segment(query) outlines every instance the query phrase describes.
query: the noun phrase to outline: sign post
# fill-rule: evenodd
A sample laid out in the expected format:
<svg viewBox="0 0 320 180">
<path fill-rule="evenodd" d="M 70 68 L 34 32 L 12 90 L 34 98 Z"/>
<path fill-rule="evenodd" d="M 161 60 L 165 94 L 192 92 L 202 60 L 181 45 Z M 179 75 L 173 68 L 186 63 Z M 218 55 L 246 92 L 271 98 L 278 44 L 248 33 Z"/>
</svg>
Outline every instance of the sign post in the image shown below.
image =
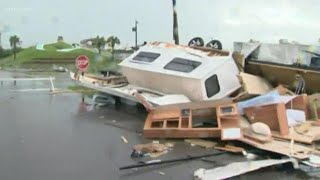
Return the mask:
<svg viewBox="0 0 320 180">
<path fill-rule="evenodd" d="M 84 55 L 81 55 L 77 57 L 76 62 L 76 66 L 78 70 L 82 73 L 83 76 L 84 74 L 84 73 L 87 69 L 89 65 L 89 59 L 88 57 Z"/>
</svg>

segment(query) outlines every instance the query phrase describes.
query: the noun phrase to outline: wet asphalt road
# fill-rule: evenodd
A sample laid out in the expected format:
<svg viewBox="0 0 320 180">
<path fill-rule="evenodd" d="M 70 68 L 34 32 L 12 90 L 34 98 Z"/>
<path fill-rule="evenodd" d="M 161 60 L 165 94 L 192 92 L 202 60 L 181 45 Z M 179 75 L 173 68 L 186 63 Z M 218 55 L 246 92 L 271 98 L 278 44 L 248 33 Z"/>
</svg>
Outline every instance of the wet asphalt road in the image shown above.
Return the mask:
<svg viewBox="0 0 320 180">
<path fill-rule="evenodd" d="M 210 168 L 227 164 L 236 161 L 244 161 L 245 159 L 239 155 L 227 154 L 209 158 L 216 162 L 210 163 L 199 160 L 131 170 L 119 171 L 120 166 L 136 163 L 130 156 L 132 146 L 139 143 L 145 143 L 153 141 L 142 137 L 141 133 L 146 113 L 134 105 L 123 104 L 119 109 L 112 104 L 105 107 L 92 108 L 90 98 L 86 97 L 84 104 L 81 100 L 82 94 L 64 94 L 50 95 L 47 91 L 35 92 L 13 92 L 12 89 L 35 88 L 49 87 L 47 83 L 31 82 L 33 83 L 18 83 L 15 88 L 12 83 L 4 83 L 0 88 L 0 180 L 84 180 L 147 179 L 174 179 L 193 179 L 193 172 L 200 168 Z M 240 176 L 234 179 L 306 179 L 305 174 L 293 170 L 289 167 L 274 167 Z M 159 158 L 166 159 L 211 153 L 215 151 L 191 146 L 179 140 L 160 140 L 160 142 L 175 142 L 175 147 L 167 154 Z M 56 87 L 65 88 L 72 83 L 65 74 L 56 75 Z M 10 77 L 14 74 L 0 71 L 0 77 Z M 121 135 L 127 139 L 128 143 L 122 142 Z M 48 74 L 36 74 L 43 77 Z M 26 76 L 23 72 L 20 76 Z"/>
</svg>

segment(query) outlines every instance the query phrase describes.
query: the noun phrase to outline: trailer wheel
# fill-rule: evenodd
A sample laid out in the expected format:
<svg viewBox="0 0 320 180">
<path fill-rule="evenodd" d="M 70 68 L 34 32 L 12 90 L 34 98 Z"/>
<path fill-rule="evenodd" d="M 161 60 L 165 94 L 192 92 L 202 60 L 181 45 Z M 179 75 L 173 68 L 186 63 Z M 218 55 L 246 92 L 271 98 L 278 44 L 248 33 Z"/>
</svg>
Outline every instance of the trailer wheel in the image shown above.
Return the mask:
<svg viewBox="0 0 320 180">
<path fill-rule="evenodd" d="M 192 39 L 191 39 L 188 44 L 188 46 L 199 46 L 203 47 L 204 46 L 204 42 L 202 38 L 200 37 L 196 37 Z"/>
<path fill-rule="evenodd" d="M 222 43 L 218 40 L 212 40 L 206 44 L 206 47 L 217 49 L 222 50 Z"/>
</svg>

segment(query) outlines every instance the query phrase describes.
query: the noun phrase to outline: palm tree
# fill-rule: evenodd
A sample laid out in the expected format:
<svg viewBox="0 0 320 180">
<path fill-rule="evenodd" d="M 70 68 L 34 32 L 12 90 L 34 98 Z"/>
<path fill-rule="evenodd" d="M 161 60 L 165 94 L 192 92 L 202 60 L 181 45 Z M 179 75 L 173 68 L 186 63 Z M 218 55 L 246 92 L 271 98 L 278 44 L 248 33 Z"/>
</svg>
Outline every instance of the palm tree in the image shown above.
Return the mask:
<svg viewBox="0 0 320 180">
<path fill-rule="evenodd" d="M 16 59 L 17 48 L 19 44 L 20 46 L 21 44 L 20 38 L 16 35 L 12 36 L 11 36 L 9 40 L 10 40 L 10 45 L 12 48 L 14 56 L 14 59 Z"/>
<path fill-rule="evenodd" d="M 119 46 L 120 42 L 120 41 L 118 37 L 114 36 L 110 36 L 107 40 L 106 42 L 107 42 L 109 47 L 111 47 L 112 56 L 112 60 L 114 60 L 114 48 L 117 43 Z"/>
<path fill-rule="evenodd" d="M 92 46 L 93 44 L 93 47 L 97 48 L 99 53 L 100 54 L 101 54 L 101 50 L 105 47 L 106 43 L 105 39 L 103 38 L 105 37 L 101 37 L 97 36 L 94 40 L 93 38 Z"/>
</svg>

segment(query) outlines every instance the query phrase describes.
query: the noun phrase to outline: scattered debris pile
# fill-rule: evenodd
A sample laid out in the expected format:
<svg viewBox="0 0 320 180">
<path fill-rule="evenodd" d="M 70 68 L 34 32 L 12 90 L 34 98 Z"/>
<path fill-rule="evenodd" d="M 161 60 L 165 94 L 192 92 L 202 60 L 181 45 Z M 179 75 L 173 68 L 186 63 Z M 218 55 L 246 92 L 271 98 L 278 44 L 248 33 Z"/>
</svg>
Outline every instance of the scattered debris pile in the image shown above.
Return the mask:
<svg viewBox="0 0 320 180">
<path fill-rule="evenodd" d="M 283 45 L 275 46 L 257 43 L 235 43 L 236 52 L 232 53 L 225 51 L 194 46 L 181 46 L 165 43 L 155 42 L 146 45 L 126 59 L 121 63 L 123 75 L 106 71 L 103 78 L 89 75 L 70 74 L 74 79 L 78 79 L 83 85 L 120 97 L 137 101 L 144 105 L 148 112 L 144 127 L 144 137 L 149 138 L 182 138 L 192 144 L 224 151 L 243 154 L 248 160 L 253 160 L 256 156 L 243 148 L 228 144 L 221 146 L 214 142 L 208 142 L 198 138 L 214 138 L 223 142 L 236 141 L 262 151 L 267 151 L 284 157 L 287 159 L 264 159 L 257 161 L 231 164 L 227 166 L 211 170 L 199 169 L 194 175 L 199 179 L 227 178 L 264 167 L 283 163 L 292 162 L 296 165 L 295 161 L 302 162 L 316 166 L 320 153 L 320 94 L 314 94 L 319 92 L 320 70 L 318 66 L 312 65 L 312 61 L 318 61 L 319 57 L 315 58 L 310 55 L 311 60 L 308 66 L 296 66 L 300 53 L 304 53 L 306 47 Z M 148 155 L 157 157 L 168 152 L 168 148 L 165 144 L 150 143 L 135 146 L 131 157 L 139 158 Z M 122 168 L 139 167 L 160 163 L 152 161 L 147 163 Z"/>
<path fill-rule="evenodd" d="M 167 153 L 169 149 L 173 147 L 173 144 L 169 143 L 163 144 L 161 144 L 157 142 L 151 142 L 153 143 L 141 144 L 135 145 L 133 148 L 133 152 L 131 153 L 131 157 L 134 158 L 140 157 L 149 156 L 152 158 L 155 158 Z"/>
<path fill-rule="evenodd" d="M 223 167 L 219 167 L 211 170 L 199 169 L 194 173 L 195 179 L 223 179 L 249 172 L 264 167 L 291 162 L 296 169 L 300 162 L 313 167 L 319 167 L 318 161 L 320 153 L 320 148 L 319 144 L 320 140 L 320 94 L 299 94 L 300 91 L 292 92 L 284 85 L 278 84 L 275 88 L 269 81 L 262 77 L 243 72 L 239 72 L 239 77 L 242 87 L 234 94 L 230 97 L 217 100 L 202 101 L 159 106 L 155 107 L 142 98 L 138 98 L 140 102 L 145 105 L 149 112 L 144 125 L 144 136 L 147 138 L 184 138 L 187 143 L 207 148 L 214 148 L 223 151 L 237 153 L 241 153 L 246 157 L 257 157 L 253 154 L 247 153 L 245 148 L 235 146 L 226 144 L 222 146 L 215 141 L 209 141 L 201 139 L 188 139 L 191 138 L 217 138 L 221 142 L 238 141 L 260 150 L 267 151 L 282 156 L 282 159 L 265 159 L 256 161 L 242 162 L 236 162 Z M 133 149 L 141 149 L 139 145 Z"/>
</svg>

